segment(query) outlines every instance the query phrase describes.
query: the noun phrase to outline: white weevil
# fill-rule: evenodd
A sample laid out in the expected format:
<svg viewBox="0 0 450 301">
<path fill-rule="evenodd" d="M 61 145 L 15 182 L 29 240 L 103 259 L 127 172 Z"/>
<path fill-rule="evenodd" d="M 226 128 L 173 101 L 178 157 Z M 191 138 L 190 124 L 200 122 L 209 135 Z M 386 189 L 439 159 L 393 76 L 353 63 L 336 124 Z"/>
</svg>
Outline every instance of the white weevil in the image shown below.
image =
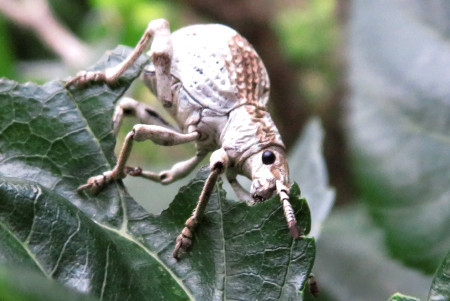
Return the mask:
<svg viewBox="0 0 450 301">
<path fill-rule="evenodd" d="M 188 250 L 192 244 L 193 232 L 202 216 L 218 176 L 225 172 L 227 178 L 239 198 L 251 203 L 264 201 L 276 193 L 280 196 L 288 227 L 293 237 L 299 237 L 300 233 L 289 198 L 289 173 L 284 144 L 266 108 L 269 96 L 269 78 L 262 61 L 252 46 L 244 38 L 231 28 L 216 24 L 187 26 L 171 34 L 167 20 L 159 19 L 151 22 L 133 52 L 118 66 L 101 71 L 93 72 L 82 71 L 65 86 L 82 85 L 94 81 L 101 81 L 112 84 L 152 43 L 148 53 L 152 62 L 144 68 L 143 79 L 146 84 L 160 100 L 178 124 L 178 129 L 171 126 L 150 107 L 129 98 L 123 98 L 117 107 L 113 118 L 114 128 L 116 132 L 124 115 L 135 114 L 143 124 L 136 124 L 126 137 L 116 165 L 112 170 L 91 178 L 78 189 L 88 189 L 95 194 L 110 181 L 122 179 L 129 175 L 142 177 L 166 184 L 189 174 L 208 153 L 212 152 L 209 165 L 211 172 L 206 181 L 193 214 L 186 222 L 182 233 L 178 236 L 173 256 L 178 259 L 181 253 Z M 197 152 L 194 158 L 175 164 L 171 169 L 157 173 L 125 166 L 134 141 L 151 140 L 155 143 L 166 146 L 192 142 L 196 144 Z M 250 194 L 236 180 L 237 173 L 252 179 Z"/>
</svg>

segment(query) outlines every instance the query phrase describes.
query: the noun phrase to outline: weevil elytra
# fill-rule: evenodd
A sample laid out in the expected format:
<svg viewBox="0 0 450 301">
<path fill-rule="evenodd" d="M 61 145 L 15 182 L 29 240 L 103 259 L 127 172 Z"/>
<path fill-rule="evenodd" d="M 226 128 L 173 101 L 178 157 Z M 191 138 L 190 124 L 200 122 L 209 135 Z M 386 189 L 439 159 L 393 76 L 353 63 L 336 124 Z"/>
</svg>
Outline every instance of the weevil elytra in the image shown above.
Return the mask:
<svg viewBox="0 0 450 301">
<path fill-rule="evenodd" d="M 83 85 L 95 81 L 113 84 L 123 72 L 133 64 L 140 55 L 150 47 L 148 54 L 152 61 L 143 70 L 142 77 L 144 82 L 162 103 L 178 125 L 173 127 L 149 106 L 129 98 L 122 99 L 116 108 L 113 118 L 114 131 L 118 130 L 123 116 L 133 114 L 143 123 L 135 125 L 126 137 L 116 164 L 113 169 L 100 175 L 89 178 L 87 184 L 80 186 L 79 190 L 88 189 L 96 194 L 110 181 L 122 179 L 129 175 L 142 177 L 165 184 L 172 182 L 189 174 L 208 153 L 212 152 L 209 165 L 211 171 L 205 183 L 196 208 L 177 239 L 173 256 L 178 259 L 180 254 L 188 250 L 192 244 L 193 233 L 202 216 L 218 176 L 224 173 L 239 198 L 250 203 L 263 202 L 275 194 L 279 195 L 290 232 L 294 238 L 301 236 L 289 198 L 289 173 L 284 146 L 279 133 L 266 108 L 269 96 L 269 78 L 264 64 L 252 46 L 242 36 L 227 26 L 215 24 L 187 26 L 171 33 L 166 19 L 152 20 L 134 50 L 124 61 L 115 67 L 103 71 L 89 72 L 83 71 L 66 83 L 66 87 Z M 194 142 L 197 150 L 195 157 L 174 165 L 171 169 L 157 173 L 126 165 L 134 141 L 150 140 L 157 144 L 166 146 Z M 235 178 L 239 173 L 253 180 L 249 192 L 244 189 Z"/>
</svg>

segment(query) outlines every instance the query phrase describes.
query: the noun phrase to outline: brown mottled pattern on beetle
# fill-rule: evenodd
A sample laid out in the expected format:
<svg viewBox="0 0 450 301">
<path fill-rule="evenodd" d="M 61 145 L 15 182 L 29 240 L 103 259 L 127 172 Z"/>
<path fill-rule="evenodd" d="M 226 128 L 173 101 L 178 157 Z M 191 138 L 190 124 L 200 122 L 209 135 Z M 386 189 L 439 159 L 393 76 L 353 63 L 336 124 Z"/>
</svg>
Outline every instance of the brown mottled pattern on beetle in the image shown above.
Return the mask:
<svg viewBox="0 0 450 301">
<path fill-rule="evenodd" d="M 260 109 L 254 106 L 245 106 L 248 113 L 256 127 L 256 131 L 257 141 L 264 142 L 277 142 L 278 130 L 274 126 L 272 121 L 265 110 Z"/>
<path fill-rule="evenodd" d="M 258 105 L 258 101 L 262 94 L 269 89 L 268 75 L 262 62 L 257 53 L 247 40 L 237 33 L 228 43 L 230 49 L 231 55 L 226 58 L 226 63 L 227 69 L 230 75 L 230 81 L 237 89 L 239 99 L 241 104 L 251 104 Z"/>
</svg>

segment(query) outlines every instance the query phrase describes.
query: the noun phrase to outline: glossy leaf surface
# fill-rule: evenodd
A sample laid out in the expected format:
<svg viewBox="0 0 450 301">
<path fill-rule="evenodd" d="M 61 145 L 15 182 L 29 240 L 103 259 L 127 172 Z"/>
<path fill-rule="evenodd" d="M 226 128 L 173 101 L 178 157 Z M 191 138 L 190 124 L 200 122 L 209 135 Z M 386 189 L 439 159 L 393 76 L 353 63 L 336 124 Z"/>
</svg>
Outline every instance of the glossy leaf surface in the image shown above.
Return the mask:
<svg viewBox="0 0 450 301">
<path fill-rule="evenodd" d="M 95 301 L 100 299 L 91 297 L 87 295 L 76 292 L 72 289 L 62 286 L 61 284 L 47 278 L 36 270 L 28 269 L 23 267 L 13 266 L 0 266 L 0 299 L 3 301 L 59 301 L 63 300 L 68 301 Z"/>
<path fill-rule="evenodd" d="M 444 259 L 441 264 L 436 273 L 432 283 L 430 291 L 428 297 L 428 301 L 446 301 L 450 300 L 450 251 Z"/>
</svg>

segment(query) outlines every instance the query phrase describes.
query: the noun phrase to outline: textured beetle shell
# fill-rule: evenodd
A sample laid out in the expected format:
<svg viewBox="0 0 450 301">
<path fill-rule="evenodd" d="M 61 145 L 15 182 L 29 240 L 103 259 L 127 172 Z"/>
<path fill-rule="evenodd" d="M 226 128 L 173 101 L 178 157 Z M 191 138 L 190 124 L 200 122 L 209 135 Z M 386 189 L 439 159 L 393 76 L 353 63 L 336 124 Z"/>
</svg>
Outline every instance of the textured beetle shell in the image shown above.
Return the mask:
<svg viewBox="0 0 450 301">
<path fill-rule="evenodd" d="M 234 108 L 245 103 L 250 103 L 263 107 L 267 105 L 269 90 L 269 79 L 265 68 L 256 52 L 248 42 L 234 30 L 224 25 L 212 24 L 208 25 L 196 25 L 185 27 L 172 33 L 173 49 L 173 55 L 171 73 L 182 82 L 185 90 L 203 107 L 225 114 Z"/>
<path fill-rule="evenodd" d="M 202 135 L 197 144 L 200 149 L 212 151 L 222 146 L 234 162 L 240 162 L 250 155 L 270 145 L 277 145 L 284 148 L 281 138 L 270 116 L 265 109 L 268 101 L 270 84 L 267 71 L 260 58 L 249 42 L 234 30 L 226 26 L 217 24 L 187 26 L 172 33 L 173 54 L 172 58 L 171 71 L 174 81 L 172 88 L 172 93 L 174 97 L 174 105 L 168 109 L 184 133 L 196 130 Z M 150 71 L 154 69 L 151 64 L 145 70 Z M 155 86 L 149 79 L 149 87 Z"/>
</svg>

